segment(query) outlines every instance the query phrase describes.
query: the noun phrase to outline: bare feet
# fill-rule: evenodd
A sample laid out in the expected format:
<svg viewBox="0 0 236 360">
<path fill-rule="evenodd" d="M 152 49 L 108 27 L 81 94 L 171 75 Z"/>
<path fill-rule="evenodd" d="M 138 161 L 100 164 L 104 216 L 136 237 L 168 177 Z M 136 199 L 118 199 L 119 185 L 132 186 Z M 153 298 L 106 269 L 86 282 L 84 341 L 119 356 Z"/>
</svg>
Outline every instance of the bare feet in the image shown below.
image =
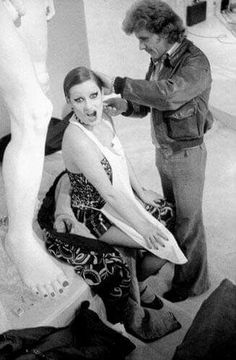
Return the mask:
<svg viewBox="0 0 236 360">
<path fill-rule="evenodd" d="M 5 247 L 8 254 L 12 261 L 16 266 L 23 281 L 34 293 L 46 297 L 50 296 L 54 298 L 59 294 L 64 292 L 65 288 L 69 286 L 69 282 L 63 271 L 53 261 L 41 245 L 39 240 L 34 233 L 29 234 L 25 234 L 21 237 L 18 235 L 14 236 L 8 232 L 5 242 Z"/>
</svg>

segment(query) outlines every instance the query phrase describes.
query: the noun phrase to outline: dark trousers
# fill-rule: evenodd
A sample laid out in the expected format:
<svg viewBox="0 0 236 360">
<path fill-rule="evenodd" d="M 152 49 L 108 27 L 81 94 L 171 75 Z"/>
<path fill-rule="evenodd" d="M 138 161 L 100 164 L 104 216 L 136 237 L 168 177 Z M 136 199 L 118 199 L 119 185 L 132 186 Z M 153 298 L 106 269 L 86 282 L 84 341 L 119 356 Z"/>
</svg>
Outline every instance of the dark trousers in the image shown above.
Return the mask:
<svg viewBox="0 0 236 360">
<path fill-rule="evenodd" d="M 164 195 L 167 201 L 174 203 L 176 207 L 176 222 L 174 231 L 174 235 L 181 249 L 189 261 L 183 265 L 176 265 L 172 284 L 172 288 L 181 292 L 182 289 L 188 291 L 189 296 L 198 295 L 206 291 L 209 287 L 207 260 L 207 254 L 205 234 L 202 215 L 202 203 L 207 153 L 204 144 L 193 148 L 186 149 L 176 153 L 171 153 L 161 149 L 156 149 L 156 164 L 160 174 Z"/>
</svg>

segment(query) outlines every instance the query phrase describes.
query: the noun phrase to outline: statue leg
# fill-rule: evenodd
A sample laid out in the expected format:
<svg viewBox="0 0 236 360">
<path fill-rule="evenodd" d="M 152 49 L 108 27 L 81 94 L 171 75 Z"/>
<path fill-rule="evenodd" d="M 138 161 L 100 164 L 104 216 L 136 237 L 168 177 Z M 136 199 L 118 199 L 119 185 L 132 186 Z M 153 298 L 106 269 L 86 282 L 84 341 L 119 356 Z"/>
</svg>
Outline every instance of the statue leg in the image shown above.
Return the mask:
<svg viewBox="0 0 236 360">
<path fill-rule="evenodd" d="M 68 281 L 61 269 L 53 261 L 41 245 L 32 228 L 32 224 L 37 196 L 41 180 L 44 157 L 44 148 L 47 128 L 52 112 L 52 105 L 43 92 L 38 80 L 38 70 L 34 67 L 34 63 L 43 64 L 43 57 L 46 53 L 46 46 L 41 38 L 33 48 L 33 42 L 37 40 L 33 35 L 34 29 L 38 30 L 38 25 L 44 26 L 41 33 L 46 38 L 46 20 L 38 20 L 46 17 L 41 5 L 45 2 L 40 0 L 26 0 L 26 14 L 22 18 L 22 24 L 17 29 L 2 1 L 0 1 L 0 94 L 6 105 L 10 116 L 12 140 L 6 150 L 4 158 L 3 172 L 9 218 L 9 228 L 6 240 L 6 250 L 18 269 L 23 280 L 32 290 L 45 296 L 58 292 L 63 286 L 68 285 Z M 33 26 L 31 30 L 31 38 L 26 41 L 28 35 L 24 32 L 24 28 L 28 28 L 27 21 L 28 15 Z M 40 48 L 43 55 L 40 59 Z M 38 54 L 33 52 L 36 47 Z M 33 16 L 36 21 L 31 21 Z"/>
</svg>

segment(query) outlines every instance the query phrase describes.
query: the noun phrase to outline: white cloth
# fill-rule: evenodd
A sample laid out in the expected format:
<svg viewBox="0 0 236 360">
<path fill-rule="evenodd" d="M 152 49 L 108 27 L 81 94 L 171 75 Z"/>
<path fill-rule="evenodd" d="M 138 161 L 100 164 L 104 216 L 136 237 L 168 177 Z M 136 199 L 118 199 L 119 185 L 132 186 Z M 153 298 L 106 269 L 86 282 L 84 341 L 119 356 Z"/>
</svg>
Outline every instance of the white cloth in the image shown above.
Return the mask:
<svg viewBox="0 0 236 360">
<path fill-rule="evenodd" d="M 136 208 L 137 212 L 141 213 L 149 221 L 160 228 L 163 233 L 168 237 L 165 247 L 160 247 L 160 249 L 151 249 L 146 246 L 144 238 L 134 229 L 130 226 L 125 218 L 118 213 L 114 207 L 107 203 L 104 206 L 100 211 L 115 225 L 145 249 L 157 256 L 168 260 L 176 264 L 183 264 L 188 261 L 180 249 L 172 234 L 157 220 L 149 213 L 146 210 L 139 202 L 136 198 L 131 187 L 125 154 L 121 144 L 117 136 L 115 134 L 112 143 L 112 150 L 102 145 L 92 132 L 88 130 L 78 122 L 72 118 L 69 122 L 79 127 L 95 144 L 96 144 L 111 166 L 112 172 L 112 183 L 113 187 L 122 191 L 129 200 L 131 208 Z"/>
</svg>

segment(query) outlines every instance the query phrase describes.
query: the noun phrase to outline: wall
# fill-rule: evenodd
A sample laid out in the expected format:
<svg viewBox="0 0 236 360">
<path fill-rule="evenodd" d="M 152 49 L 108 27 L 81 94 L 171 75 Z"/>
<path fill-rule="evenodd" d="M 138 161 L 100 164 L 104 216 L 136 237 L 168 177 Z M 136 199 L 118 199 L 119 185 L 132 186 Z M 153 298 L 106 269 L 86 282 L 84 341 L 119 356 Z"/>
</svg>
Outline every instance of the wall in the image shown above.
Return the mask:
<svg viewBox="0 0 236 360">
<path fill-rule="evenodd" d="M 186 8 L 187 6 L 192 4 L 194 2 L 191 0 L 166 0 L 167 3 L 181 16 L 184 21 L 184 22 L 186 26 Z M 213 16 L 216 12 L 220 12 L 220 10 L 221 0 L 207 0 L 207 17 Z"/>
<path fill-rule="evenodd" d="M 56 12 L 56 14 L 53 19 L 49 22 L 48 29 L 49 44 L 48 51 L 48 66 L 50 77 L 50 91 L 49 96 L 53 103 L 54 107 L 53 116 L 61 118 L 62 110 L 65 102 L 62 88 L 63 80 L 67 72 L 79 65 L 90 65 L 87 35 L 86 28 L 84 10 L 83 0 L 54 0 Z"/>
</svg>

